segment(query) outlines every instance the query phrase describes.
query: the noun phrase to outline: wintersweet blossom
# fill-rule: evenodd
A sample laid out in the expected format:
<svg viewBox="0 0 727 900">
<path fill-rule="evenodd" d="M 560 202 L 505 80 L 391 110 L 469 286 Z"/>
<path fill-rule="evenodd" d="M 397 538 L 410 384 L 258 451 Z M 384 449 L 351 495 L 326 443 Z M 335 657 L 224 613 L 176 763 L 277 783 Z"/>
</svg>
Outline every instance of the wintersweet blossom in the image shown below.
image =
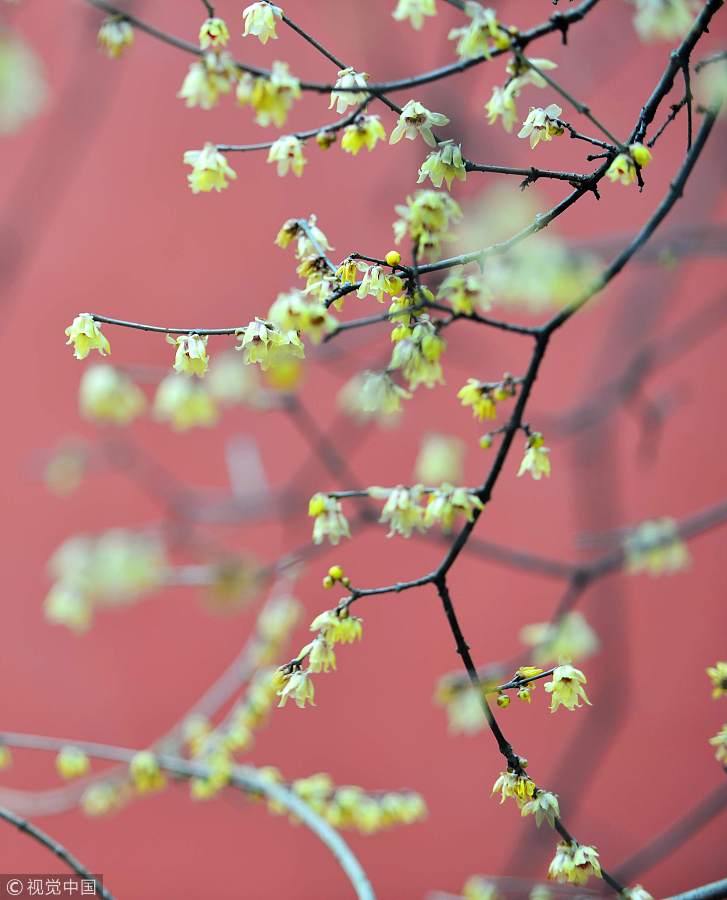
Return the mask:
<svg viewBox="0 0 727 900">
<path fill-rule="evenodd" d="M 84 359 L 88 356 L 91 350 L 98 350 L 102 356 L 110 354 L 110 346 L 108 340 L 102 332 L 100 324 L 88 313 L 82 313 L 75 317 L 71 325 L 64 330 L 68 338 L 67 345 L 73 345 L 75 358 Z"/>
<path fill-rule="evenodd" d="M 133 29 L 129 21 L 120 16 L 114 16 L 105 20 L 100 27 L 97 38 L 99 46 L 103 49 L 110 58 L 117 58 L 129 47 L 133 44 L 134 38 Z"/>
<path fill-rule="evenodd" d="M 518 93 L 511 81 L 506 87 L 494 86 L 491 98 L 485 106 L 488 118 L 488 124 L 493 125 L 500 117 L 506 132 L 510 133 L 518 118 L 517 109 L 515 102 Z"/>
<path fill-rule="evenodd" d="M 335 87 L 330 96 L 329 109 L 335 107 L 338 114 L 344 113 L 349 106 L 355 106 L 360 104 L 370 95 L 365 91 L 369 75 L 365 72 L 359 73 L 350 67 L 339 71 Z"/>
<path fill-rule="evenodd" d="M 295 100 L 301 97 L 300 80 L 291 74 L 287 63 L 277 60 L 273 62 L 269 76 L 254 78 L 246 72 L 239 79 L 236 90 L 236 99 L 240 105 L 250 104 L 256 112 L 255 122 L 262 126 L 274 125 L 279 128 L 284 125 L 289 111 Z"/>
<path fill-rule="evenodd" d="M 618 154 L 613 160 L 606 173 L 612 182 L 619 181 L 623 184 L 628 185 L 634 183 L 637 179 L 637 165 L 641 168 L 648 166 L 652 159 L 652 155 L 648 148 L 641 144 L 631 144 L 628 149 L 629 153 L 623 152 Z"/>
<path fill-rule="evenodd" d="M 446 533 L 451 530 L 457 515 L 462 515 L 469 521 L 473 521 L 476 513 L 483 509 L 484 503 L 479 497 L 462 487 L 457 487 L 444 483 L 430 494 L 425 512 L 424 522 L 426 526 L 430 526 L 438 522 Z"/>
<path fill-rule="evenodd" d="M 574 842 L 561 842 L 557 845 L 556 854 L 549 867 L 548 878 L 561 883 L 569 883 L 577 885 L 585 885 L 590 876 L 602 877 L 598 853 L 595 847 L 578 844 Z"/>
<path fill-rule="evenodd" d="M 340 145 L 344 151 L 356 156 L 364 146 L 371 151 L 379 140 L 386 140 L 386 133 L 378 115 L 366 115 L 357 120 L 354 124 L 350 125 L 346 128 Z"/>
<path fill-rule="evenodd" d="M 224 20 L 218 17 L 210 17 L 204 21 L 200 28 L 199 35 L 200 49 L 206 49 L 210 47 L 216 49 L 226 46 L 229 40 L 229 31 Z"/>
<path fill-rule="evenodd" d="M 337 498 L 321 493 L 317 493 L 310 499 L 308 512 L 309 516 L 314 518 L 313 543 L 320 544 L 326 536 L 332 545 L 337 545 L 342 537 L 351 537 L 348 523 L 342 511 L 341 503 Z"/>
<path fill-rule="evenodd" d="M 725 724 L 715 736 L 709 739 L 709 745 L 716 747 L 715 758 L 724 765 L 727 766 L 727 724 Z"/>
<path fill-rule="evenodd" d="M 187 108 L 198 107 L 205 110 L 212 109 L 217 103 L 221 94 L 229 93 L 237 78 L 237 70 L 231 56 L 227 53 L 208 50 L 203 55 L 201 59 L 191 63 L 188 72 L 176 97 L 184 100 Z"/>
<path fill-rule="evenodd" d="M 191 376 L 203 377 L 207 371 L 209 360 L 207 354 L 207 345 L 208 337 L 195 334 L 187 334 L 176 337 L 167 334 L 166 338 L 167 342 L 176 347 L 175 360 L 173 366 L 174 370 L 180 374 Z"/>
<path fill-rule="evenodd" d="M 535 784 L 527 775 L 508 770 L 499 775 L 494 784 L 492 790 L 492 794 L 500 793 L 500 803 L 504 803 L 506 799 L 510 798 L 515 799 L 519 807 L 533 798 L 537 792 L 537 788 Z"/>
<path fill-rule="evenodd" d="M 561 704 L 570 710 L 581 707 L 581 698 L 587 705 L 591 705 L 583 687 L 587 680 L 583 672 L 568 664 L 564 664 L 555 668 L 552 674 L 552 681 L 547 682 L 544 686 L 545 691 L 551 694 L 550 711 L 555 712 Z"/>
<path fill-rule="evenodd" d="M 498 21 L 494 10 L 482 7 L 480 3 L 466 0 L 464 7 L 465 13 L 471 20 L 469 25 L 450 30 L 448 38 L 457 41 L 456 52 L 461 59 L 470 59 L 482 56 L 489 58 L 491 54 L 489 45 L 491 41 L 497 48 L 507 48 L 510 44 L 510 38 Z"/>
<path fill-rule="evenodd" d="M 276 21 L 282 18 L 283 10 L 271 3 L 265 2 L 255 2 L 243 9 L 244 29 L 243 36 L 253 35 L 257 37 L 263 45 L 270 39 L 276 39 Z"/>
<path fill-rule="evenodd" d="M 534 480 L 539 480 L 544 475 L 549 478 L 551 472 L 551 468 L 549 456 L 549 448 L 544 446 L 544 440 L 542 434 L 538 432 L 532 432 L 528 437 L 526 444 L 526 451 L 517 474 L 519 477 L 529 471 Z"/>
<path fill-rule="evenodd" d="M 357 296 L 362 299 L 369 295 L 373 296 L 380 302 L 384 302 L 386 295 L 393 295 L 399 293 L 403 288 L 404 284 L 400 276 L 387 272 L 379 265 L 370 266 L 365 263 L 360 263 L 357 268 L 364 274 L 357 292 Z"/>
<path fill-rule="evenodd" d="M 675 573 L 686 569 L 690 563 L 689 551 L 680 537 L 677 523 L 671 517 L 663 517 L 657 520 L 646 521 L 626 534 L 623 540 L 623 547 L 625 558 L 625 569 L 628 574 L 637 574 L 645 572 L 652 576 Z"/>
<path fill-rule="evenodd" d="M 399 485 L 394 488 L 369 487 L 368 494 L 373 498 L 386 500 L 379 521 L 383 523 L 388 522 L 390 527 L 387 537 L 399 534 L 406 538 L 410 537 L 414 529 L 424 531 L 424 510 L 421 503 L 424 494 L 422 485 L 415 485 L 409 488 Z"/>
<path fill-rule="evenodd" d="M 110 365 L 101 363 L 91 366 L 84 371 L 79 387 L 79 405 L 81 413 L 85 418 L 101 422 L 108 422 L 119 425 L 127 425 L 146 410 L 147 401 L 143 392 L 128 375 Z"/>
<path fill-rule="evenodd" d="M 86 753 L 74 746 L 64 746 L 59 752 L 56 758 L 56 767 L 59 774 L 65 779 L 71 779 L 80 777 L 88 773 L 90 769 L 90 760 Z"/>
<path fill-rule="evenodd" d="M 534 815 L 537 827 L 540 827 L 543 821 L 547 821 L 550 826 L 554 827 L 555 821 L 560 815 L 558 800 L 556 795 L 550 792 L 539 790 L 535 795 L 521 806 L 521 816 Z"/>
<path fill-rule="evenodd" d="M 207 143 L 202 150 L 189 150 L 184 153 L 183 160 L 186 165 L 192 166 L 192 172 L 187 175 L 189 186 L 193 193 L 215 191 L 219 192 L 228 186 L 228 179 L 236 180 L 237 174 L 229 165 L 226 158 L 217 148 L 214 144 Z"/>
<path fill-rule="evenodd" d="M 712 683 L 712 696 L 714 699 L 727 695 L 727 662 L 721 661 L 717 661 L 714 666 L 706 669 L 707 674 Z"/>
<path fill-rule="evenodd" d="M 319 615 L 311 622 L 310 631 L 319 631 L 327 642 L 332 645 L 339 643 L 352 643 L 362 638 L 363 628 L 363 620 L 356 616 L 351 615 L 348 608 L 327 610 Z"/>
<path fill-rule="evenodd" d="M 406 235 L 416 242 L 418 252 L 435 254 L 440 250 L 442 240 L 450 237 L 450 226 L 462 218 L 461 207 L 446 193 L 433 190 L 418 190 L 413 197 L 407 197 L 405 204 L 398 205 L 394 208 L 400 217 L 393 225 L 396 243 L 400 243 Z"/>
<path fill-rule="evenodd" d="M 562 109 L 556 104 L 551 104 L 545 108 L 532 107 L 521 129 L 518 133 L 518 138 L 529 138 L 530 146 L 533 150 L 541 140 L 550 141 L 554 136 L 563 135 L 564 128 L 557 121 L 562 113 Z"/>
<path fill-rule="evenodd" d="M 453 141 L 446 141 L 438 144 L 438 148 L 429 154 L 419 169 L 418 183 L 425 181 L 427 176 L 438 189 L 444 180 L 449 191 L 453 180 L 466 181 L 466 168 L 463 159 L 460 145 L 455 145 Z"/>
<path fill-rule="evenodd" d="M 420 30 L 423 25 L 425 17 L 430 17 L 436 15 L 435 0 L 398 0 L 397 6 L 392 14 L 393 18 L 398 21 L 403 21 L 408 19 L 410 23 L 415 30 Z"/>
<path fill-rule="evenodd" d="M 198 426 L 210 427 L 216 423 L 218 418 L 218 410 L 212 397 L 203 385 L 194 382 L 190 379 L 172 372 L 160 382 L 155 395 L 153 407 L 154 416 L 158 421 L 167 422 L 177 431 L 183 431 Z"/>
<path fill-rule="evenodd" d="M 294 290 L 280 294 L 271 306 L 268 312 L 268 320 L 283 332 L 296 332 L 309 336 L 312 341 L 317 344 L 336 329 L 336 320 L 323 303 L 305 296 L 302 292 Z"/>
<path fill-rule="evenodd" d="M 278 138 L 271 146 L 267 158 L 267 163 L 277 163 L 277 174 L 282 177 L 286 175 L 291 169 L 297 177 L 302 176 L 306 161 L 303 155 L 303 144 L 301 140 L 292 134 Z"/>
<path fill-rule="evenodd" d="M 454 271 L 444 279 L 437 292 L 437 300 L 447 300 L 451 303 L 452 309 L 456 314 L 465 315 L 473 315 L 476 306 L 485 312 L 491 308 L 492 292 L 480 276 L 474 274 L 464 275 Z"/>
<path fill-rule="evenodd" d="M 694 12 L 689 0 L 670 0 L 666 2 L 662 0 L 630 0 L 636 9 L 633 22 L 638 35 L 643 41 L 658 40 L 672 41 L 681 38 L 688 30 L 694 18 Z"/>
<path fill-rule="evenodd" d="M 240 342 L 235 349 L 242 352 L 244 363 L 249 364 L 259 364 L 263 371 L 286 363 L 293 359 L 303 359 L 305 355 L 304 347 L 296 331 L 282 331 L 270 322 L 257 318 L 244 328 L 238 330 L 237 337 Z"/>
<path fill-rule="evenodd" d="M 431 111 L 418 101 L 409 100 L 403 108 L 396 126 L 393 130 L 389 139 L 389 144 L 395 144 L 403 138 L 414 140 L 419 134 L 430 147 L 437 147 L 437 142 L 432 132 L 432 128 L 448 125 L 450 120 L 446 115 Z"/>
<path fill-rule="evenodd" d="M 466 450 L 466 444 L 457 438 L 442 434 L 430 433 L 423 436 L 421 446 L 415 462 L 415 477 L 426 483 L 435 484 L 445 482 L 455 483 L 462 480 L 464 455 Z"/>
<path fill-rule="evenodd" d="M 536 623 L 524 626 L 520 633 L 520 640 L 525 644 L 534 648 L 533 655 L 534 661 L 538 663 L 548 663 L 554 661 L 571 662 L 591 656 L 599 649 L 600 644 L 596 634 L 580 612 L 572 611 L 556 622 Z"/>
<path fill-rule="evenodd" d="M 140 751 L 133 756 L 129 764 L 129 773 L 135 788 L 141 793 L 148 793 L 162 789 L 166 783 L 166 778 L 155 756 L 150 751 Z"/>
<path fill-rule="evenodd" d="M 390 421 L 401 411 L 401 400 L 411 398 L 411 393 L 395 383 L 387 372 L 364 371 L 349 381 L 342 389 L 339 395 L 339 404 L 346 413 L 362 421 L 377 419 L 383 422 Z"/>
<path fill-rule="evenodd" d="M 466 385 L 458 391 L 457 396 L 463 406 L 472 408 L 473 417 L 481 421 L 487 419 L 495 419 L 497 415 L 497 406 L 490 386 L 482 383 L 475 379 L 469 378 Z"/>
</svg>

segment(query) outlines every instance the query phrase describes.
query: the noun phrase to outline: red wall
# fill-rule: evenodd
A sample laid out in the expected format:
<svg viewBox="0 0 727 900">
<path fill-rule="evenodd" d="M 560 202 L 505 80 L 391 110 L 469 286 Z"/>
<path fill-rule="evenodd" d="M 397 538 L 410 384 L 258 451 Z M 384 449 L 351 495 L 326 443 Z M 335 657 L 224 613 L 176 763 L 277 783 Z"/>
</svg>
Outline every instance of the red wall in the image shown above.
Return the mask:
<svg viewBox="0 0 727 900">
<path fill-rule="evenodd" d="M 224 194 L 193 196 L 186 188 L 181 152 L 209 141 L 261 141 L 248 111 L 226 102 L 213 112 L 189 111 L 174 97 L 188 66 L 186 57 L 141 35 L 126 59 L 111 63 L 94 49 L 97 15 L 79 3 L 29 5 L 11 14 L 19 30 L 41 52 L 51 85 L 48 108 L 18 137 L 4 141 L 0 342 L 5 381 L 0 503 L 4 509 L 1 678 L 2 728 L 143 747 L 175 722 L 236 653 L 254 621 L 251 609 L 230 618 L 211 615 L 192 590 L 171 589 L 128 609 L 101 615 L 83 638 L 47 623 L 42 612 L 48 556 L 68 535 L 158 521 L 164 511 L 120 474 L 98 474 L 67 500 L 51 497 L 37 478 L 38 452 L 69 434 L 94 436 L 77 415 L 76 388 L 83 367 L 63 344 L 63 329 L 79 310 L 145 321 L 219 326 L 245 322 L 295 282 L 294 261 L 271 243 L 283 219 L 315 212 L 340 257 L 353 250 L 383 255 L 390 247 L 394 205 L 413 189 L 421 148 L 407 143 L 357 158 L 311 147 L 304 178 L 278 179 L 261 154 L 230 158 L 239 178 Z M 502 763 L 488 734 L 452 738 L 431 699 L 436 679 L 459 663 L 433 590 L 362 602 L 365 640 L 340 652 L 338 672 L 318 680 L 317 708 L 279 710 L 259 737 L 249 762 L 278 765 L 290 778 L 325 769 L 341 784 L 422 791 L 431 811 L 426 823 L 351 841 L 382 898 L 415 898 L 434 888 L 456 892 L 471 872 L 543 875 L 555 842 L 488 796 Z M 610 578 L 588 592 L 581 607 L 602 636 L 603 651 L 586 665 L 594 707 L 550 716 L 543 701 L 511 705 L 502 720 L 537 781 L 560 794 L 565 820 L 612 867 L 725 779 L 706 741 L 725 721 L 724 701 L 711 701 L 704 668 L 725 655 L 724 532 L 714 531 L 692 543 L 692 572 L 658 580 Z M 650 380 L 646 393 L 678 403 L 649 461 L 639 458 L 639 422 L 627 411 L 575 440 L 552 440 L 553 477 L 544 484 L 516 478 L 512 459 L 477 530 L 480 537 L 572 559 L 578 535 L 665 514 L 683 517 L 725 497 L 723 390 L 726 329 L 715 333 Z M 121 898 L 334 898 L 348 896 L 343 875 L 310 834 L 232 795 L 192 806 L 182 785 L 98 821 L 73 811 L 39 822 L 105 878 Z M 467 484 L 480 482 L 486 461 L 476 446 L 477 428 L 452 395 L 465 379 L 523 370 L 527 341 L 464 327 L 449 332 L 445 387 L 418 393 L 399 432 L 347 432 L 336 418 L 333 393 L 347 376 L 386 350 L 386 331 L 353 333 L 336 343 L 339 353 L 308 367 L 305 397 L 322 427 L 337 422 L 348 460 L 363 484 L 407 482 L 423 432 L 447 430 L 468 439 Z M 668 329 L 724 291 L 725 267 L 719 256 L 670 267 L 638 262 L 557 336 L 532 400 L 531 423 L 569 408 L 617 371 L 646 333 Z M 558 59 L 560 77 L 620 134 L 627 134 L 666 61 L 669 45 L 639 46 L 626 4 L 612 0 L 571 32 L 568 54 L 549 36 L 535 53 Z M 350 5 L 324 0 L 285 9 L 346 59 L 381 80 L 427 69 L 453 58 L 445 34 L 460 15 L 447 5 L 420 35 L 388 18 L 394 0 Z M 559 584 L 467 556 L 456 566 L 451 587 L 478 664 L 514 653 L 520 626 L 549 617 L 559 597 Z M 224 439 L 246 433 L 258 443 L 271 484 L 282 485 L 309 451 L 285 417 L 236 410 L 217 429 L 176 436 L 152 422 L 134 426 L 134 440 L 190 485 L 225 486 Z M 481 108 L 505 68 L 500 61 L 416 92 L 429 107 L 449 112 L 470 156 L 482 161 L 581 168 L 583 149 L 564 139 L 530 153 L 525 143 L 487 126 Z M 645 192 L 604 184 L 602 201 L 587 197 L 555 227 L 565 237 L 627 239 L 657 204 L 685 148 L 681 119 L 658 147 Z M 356 584 L 371 586 L 428 572 L 442 552 L 435 544 L 386 539 L 384 530 L 369 532 L 309 568 L 298 593 L 311 617 L 332 601 L 318 586 L 328 562 L 342 562 Z M 656 897 L 724 875 L 724 815 L 642 879 Z M 722 125 L 663 234 L 725 215 Z M 285 57 L 300 76 L 330 80 L 336 72 L 288 32 L 265 48 L 241 40 L 240 3 L 218 3 L 232 30 L 234 51 L 255 62 Z M 269 560 L 304 538 L 310 525 L 302 514 L 287 530 L 243 528 L 225 531 L 225 540 Z M 171 352 L 160 337 L 109 329 L 116 362 L 166 364 Z M 57 871 L 59 867 L 22 835 L 0 831 L 0 871 Z M 148 0 L 134 5 L 144 17 L 194 41 L 201 7 Z M 56 784 L 51 757 L 18 751 L 1 784 L 29 790 Z M 546 1 L 501 4 L 501 18 L 528 25 L 553 12 Z M 296 111 L 291 128 L 330 121 L 326 98 L 309 95 Z M 471 198 L 495 184 L 493 176 L 471 176 L 456 198 Z M 320 467 L 300 488 L 302 495 L 337 486 Z M 374 301 L 348 300 L 345 316 L 376 312 Z M 561 186 L 537 186 L 541 207 L 563 195 Z M 727 34 L 723 12 L 708 46 L 721 47 Z M 542 102 L 533 90 L 520 103 Z"/>
</svg>

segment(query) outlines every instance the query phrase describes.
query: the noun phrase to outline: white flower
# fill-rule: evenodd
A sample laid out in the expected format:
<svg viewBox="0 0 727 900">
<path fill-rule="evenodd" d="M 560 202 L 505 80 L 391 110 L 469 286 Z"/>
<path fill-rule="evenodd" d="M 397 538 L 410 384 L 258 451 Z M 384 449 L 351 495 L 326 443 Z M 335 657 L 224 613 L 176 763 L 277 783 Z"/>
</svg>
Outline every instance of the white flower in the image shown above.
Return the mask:
<svg viewBox="0 0 727 900">
<path fill-rule="evenodd" d="M 225 156 L 219 152 L 214 144 L 207 143 L 202 150 L 189 150 L 184 153 L 183 160 L 185 164 L 192 166 L 192 171 L 187 177 L 190 188 L 193 193 L 206 192 L 214 190 L 218 192 L 228 186 L 228 179 L 236 179 L 236 173 L 228 164 Z"/>
<path fill-rule="evenodd" d="M 351 67 L 338 71 L 338 78 L 335 84 L 335 88 L 348 89 L 344 91 L 336 90 L 332 91 L 330 99 L 329 108 L 335 107 L 338 114 L 344 113 L 349 106 L 355 106 L 363 102 L 369 96 L 365 89 L 367 85 L 368 73 L 358 73 Z"/>
<path fill-rule="evenodd" d="M 417 30 L 421 29 L 424 22 L 424 16 L 436 16 L 435 0 L 398 0 L 396 8 L 392 14 L 393 18 L 398 21 L 403 21 L 408 19 L 413 28 Z"/>
<path fill-rule="evenodd" d="M 257 37 L 264 46 L 270 38 L 276 39 L 276 19 L 281 19 L 283 14 L 282 9 L 267 2 L 255 2 L 244 9 L 243 14 L 245 25 L 243 36 L 253 35 Z"/>
<path fill-rule="evenodd" d="M 291 169 L 298 178 L 302 175 L 306 161 L 303 155 L 303 144 L 297 137 L 289 135 L 278 138 L 270 147 L 267 159 L 268 163 L 277 163 L 277 172 L 278 176 L 285 176 Z"/>
<path fill-rule="evenodd" d="M 540 140 L 550 141 L 552 137 L 563 133 L 563 128 L 556 122 L 562 113 L 562 109 L 556 104 L 551 104 L 545 108 L 531 108 L 527 118 L 518 134 L 519 139 L 529 137 L 531 148 L 535 148 Z"/>
<path fill-rule="evenodd" d="M 437 147 L 437 142 L 432 132 L 432 127 L 445 126 L 450 122 L 449 118 L 443 114 L 431 111 L 417 101 L 410 99 L 403 108 L 398 121 L 390 136 L 389 143 L 394 145 L 404 137 L 413 141 L 419 133 L 430 147 Z"/>
</svg>

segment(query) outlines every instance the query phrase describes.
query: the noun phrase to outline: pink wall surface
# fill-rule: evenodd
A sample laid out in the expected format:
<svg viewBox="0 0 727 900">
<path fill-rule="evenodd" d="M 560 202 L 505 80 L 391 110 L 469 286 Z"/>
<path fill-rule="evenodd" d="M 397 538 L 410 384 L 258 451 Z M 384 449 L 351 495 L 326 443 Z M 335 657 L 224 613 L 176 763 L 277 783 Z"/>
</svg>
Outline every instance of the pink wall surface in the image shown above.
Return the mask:
<svg viewBox="0 0 727 900">
<path fill-rule="evenodd" d="M 0 728 L 143 748 L 174 723 L 235 655 L 253 625 L 255 605 L 230 617 L 211 614 L 193 589 L 169 588 L 134 606 L 99 614 L 90 633 L 79 637 L 46 621 L 41 603 L 50 585 L 45 562 L 66 536 L 160 520 L 164 507 L 118 472 L 94 475 L 65 500 L 50 495 L 38 477 L 38 453 L 70 434 L 94 439 L 96 432 L 78 416 L 76 389 L 83 367 L 64 345 L 63 328 L 82 309 L 144 322 L 215 327 L 246 322 L 296 281 L 293 257 L 272 245 L 285 218 L 316 213 L 339 258 L 354 250 L 382 256 L 392 245 L 393 206 L 413 190 L 422 148 L 408 142 L 353 159 L 334 147 L 326 155 L 311 145 L 303 179 L 277 178 L 262 153 L 230 158 L 239 179 L 222 195 L 191 195 L 181 153 L 206 142 L 249 142 L 268 138 L 231 99 L 210 112 L 187 110 L 176 96 L 189 60 L 141 34 L 124 60 L 110 62 L 94 48 L 98 14 L 76 0 L 61 4 L 28 3 L 12 13 L 13 26 L 40 51 L 52 91 L 45 111 L 17 137 L 3 139 L 0 326 L 5 432 L 0 493 L 4 515 Z M 502 764 L 490 735 L 449 736 L 443 711 L 431 703 L 436 680 L 459 663 L 434 590 L 428 588 L 361 602 L 365 640 L 340 652 L 338 672 L 319 678 L 315 709 L 279 709 L 259 735 L 248 762 L 277 765 L 290 779 L 323 770 L 341 784 L 421 791 L 431 811 L 425 823 L 350 840 L 381 898 L 418 898 L 435 889 L 456 892 L 472 872 L 543 877 L 554 848 L 553 835 L 489 796 Z M 614 867 L 725 780 L 707 741 L 725 722 L 725 701 L 712 701 L 704 668 L 727 655 L 723 529 L 693 541 L 691 571 L 662 579 L 610 577 L 587 592 L 580 607 L 601 636 L 602 651 L 587 664 L 593 707 L 550 715 L 541 689 L 531 707 L 514 702 L 501 716 L 508 733 L 538 782 L 558 793 L 569 828 L 598 847 L 605 865 Z M 583 558 L 577 537 L 663 515 L 688 516 L 727 496 L 723 405 L 726 332 L 719 319 L 712 333 L 648 380 L 646 396 L 674 405 L 645 460 L 639 418 L 626 409 L 575 435 L 550 439 L 554 476 L 541 483 L 516 478 L 515 452 L 476 531 L 481 538 L 564 559 Z M 185 784 L 96 820 L 74 810 L 37 821 L 99 873 L 118 898 L 326 898 L 350 896 L 343 874 L 312 835 L 234 794 L 192 805 Z M 467 440 L 466 484 L 479 484 L 488 461 L 477 447 L 478 427 L 453 396 L 467 377 L 492 378 L 522 370 L 530 344 L 518 337 L 458 325 L 447 333 L 446 386 L 418 391 L 398 432 L 345 425 L 333 399 L 344 379 L 387 351 L 387 329 L 353 332 L 311 357 L 303 397 L 321 428 L 332 428 L 363 485 L 408 482 L 423 433 L 442 430 Z M 557 335 L 537 384 L 528 418 L 536 427 L 589 398 L 653 334 L 665 333 L 724 294 L 725 258 L 716 253 L 669 267 L 645 257 Z M 620 0 L 603 0 L 586 23 L 572 28 L 567 52 L 552 35 L 534 53 L 558 61 L 558 77 L 620 134 L 628 133 L 667 60 L 670 44 L 639 45 L 631 26 L 631 8 Z M 418 34 L 390 19 L 392 0 L 350 4 L 321 0 L 285 10 L 346 60 L 380 80 L 426 70 L 454 58 L 446 34 L 462 15 L 448 6 Z M 225 443 L 242 434 L 257 442 L 270 485 L 282 486 L 310 451 L 286 417 L 236 409 L 215 430 L 176 435 L 152 421 L 133 425 L 133 441 L 182 481 L 202 488 L 226 487 Z M 562 584 L 467 554 L 453 570 L 452 590 L 477 663 L 509 658 L 518 648 L 518 629 L 553 613 Z M 504 74 L 503 59 L 415 93 L 430 109 L 447 110 L 469 156 L 482 161 L 586 170 L 582 147 L 564 138 L 531 152 L 525 142 L 487 125 L 482 106 Z M 629 239 L 658 203 L 685 151 L 685 123 L 680 118 L 658 146 L 644 193 L 608 183 L 551 227 L 576 242 L 608 239 L 605 261 Z M 329 563 L 341 562 L 356 585 L 373 586 L 419 575 L 435 566 L 444 548 L 428 541 L 386 540 L 384 528 L 370 530 L 309 566 L 296 593 L 311 617 L 332 603 L 319 581 Z M 724 813 L 666 860 L 638 878 L 658 897 L 725 875 Z M 717 130 L 662 236 L 726 216 L 723 123 Z M 288 31 L 266 47 L 241 38 L 241 5 L 225 0 L 216 5 L 231 27 L 234 54 L 261 65 L 283 57 L 301 77 L 331 81 L 332 67 Z M 223 542 L 269 561 L 307 538 L 310 524 L 302 511 L 284 527 L 245 525 L 221 531 Z M 0 832 L 0 871 L 49 872 L 61 868 L 31 841 L 8 828 Z M 171 350 L 159 336 L 109 329 L 115 362 L 167 365 Z M 145 19 L 195 41 L 202 4 L 148 0 L 133 7 Z M 14 769 L 0 774 L 0 785 L 20 790 L 57 785 L 51 756 L 16 750 Z M 452 193 L 495 220 L 501 211 L 486 195 L 498 178 L 472 175 Z M 500 3 L 500 18 L 527 26 L 552 14 L 549 0 Z M 326 98 L 308 94 L 292 114 L 290 129 L 332 121 Z M 342 487 L 319 464 L 299 483 L 300 495 Z M 565 194 L 562 185 L 538 183 L 530 195 L 541 210 Z M 725 46 L 727 13 L 721 12 L 704 50 Z M 342 318 L 379 312 L 375 301 L 352 298 Z M 556 98 L 532 90 L 520 104 L 547 102 Z M 291 651 L 307 639 L 304 621 Z"/>
</svg>

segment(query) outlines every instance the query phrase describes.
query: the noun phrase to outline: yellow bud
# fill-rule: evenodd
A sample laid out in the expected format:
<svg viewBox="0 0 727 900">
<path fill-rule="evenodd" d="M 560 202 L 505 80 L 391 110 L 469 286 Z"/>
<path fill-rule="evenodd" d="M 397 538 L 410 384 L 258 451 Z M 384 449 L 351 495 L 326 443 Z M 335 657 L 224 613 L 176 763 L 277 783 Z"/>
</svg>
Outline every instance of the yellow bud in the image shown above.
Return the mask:
<svg viewBox="0 0 727 900">
<path fill-rule="evenodd" d="M 334 580 L 329 574 L 322 579 L 322 584 L 325 589 L 331 589 L 334 585 Z"/>
<path fill-rule="evenodd" d="M 646 167 L 651 161 L 652 155 L 649 149 L 642 144 L 636 143 L 629 146 L 629 150 L 632 158 L 641 168 Z"/>
<path fill-rule="evenodd" d="M 326 150 L 336 141 L 336 133 L 331 131 L 319 131 L 316 136 L 316 142 L 321 149 Z"/>
<path fill-rule="evenodd" d="M 518 690 L 517 695 L 520 700 L 530 703 L 531 701 L 531 691 L 529 687 L 523 686 Z"/>
<path fill-rule="evenodd" d="M 497 705 L 501 708 L 505 708 L 509 705 L 511 701 L 509 695 L 503 692 L 498 695 L 496 701 Z"/>
<path fill-rule="evenodd" d="M 347 588 L 350 587 L 351 581 L 350 583 L 350 578 L 346 576 L 344 576 L 341 580 L 342 585 Z"/>
<path fill-rule="evenodd" d="M 490 434 L 484 434 L 480 439 L 479 444 L 482 449 L 489 449 L 492 445 L 492 438 Z"/>
<path fill-rule="evenodd" d="M 395 250 L 391 250 L 386 254 L 385 259 L 386 263 L 392 267 L 398 266 L 401 261 L 401 256 L 399 252 Z"/>
<path fill-rule="evenodd" d="M 342 580 L 344 573 L 342 567 L 338 565 L 335 565 L 330 567 L 328 571 L 328 575 L 335 581 Z"/>
</svg>

